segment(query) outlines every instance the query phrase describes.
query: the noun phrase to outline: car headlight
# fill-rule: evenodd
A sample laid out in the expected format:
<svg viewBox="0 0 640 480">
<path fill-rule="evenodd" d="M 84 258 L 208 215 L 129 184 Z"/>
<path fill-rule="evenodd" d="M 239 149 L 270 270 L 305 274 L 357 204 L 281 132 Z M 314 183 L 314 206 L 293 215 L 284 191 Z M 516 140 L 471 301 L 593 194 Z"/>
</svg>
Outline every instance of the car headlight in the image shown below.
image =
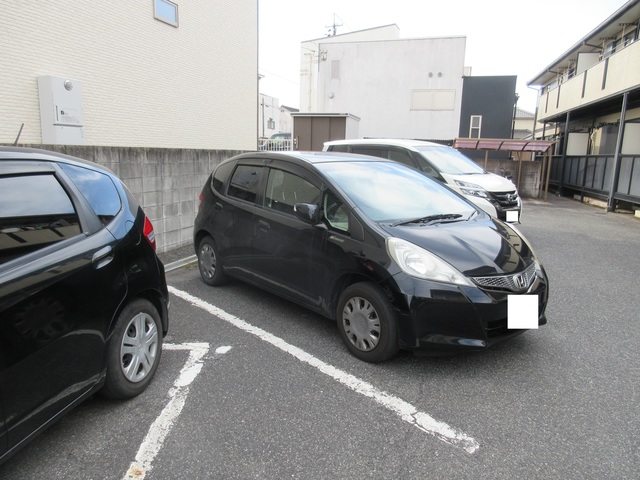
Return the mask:
<svg viewBox="0 0 640 480">
<path fill-rule="evenodd" d="M 487 199 L 490 197 L 486 189 L 478 185 L 457 180 L 454 182 L 459 186 L 461 191 L 466 195 L 475 196 Z"/>
<path fill-rule="evenodd" d="M 471 284 L 464 275 L 443 260 L 424 249 L 416 245 L 398 238 L 392 237 L 387 239 L 386 243 L 388 252 L 404 273 L 413 277 L 441 282 L 471 286 Z"/>
</svg>

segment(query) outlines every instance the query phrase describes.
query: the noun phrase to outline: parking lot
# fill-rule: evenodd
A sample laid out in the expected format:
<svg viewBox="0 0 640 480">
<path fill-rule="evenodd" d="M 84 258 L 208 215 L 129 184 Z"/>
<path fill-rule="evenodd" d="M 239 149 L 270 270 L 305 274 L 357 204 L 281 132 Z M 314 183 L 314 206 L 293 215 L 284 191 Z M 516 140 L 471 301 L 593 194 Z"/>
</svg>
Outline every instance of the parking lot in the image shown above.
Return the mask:
<svg viewBox="0 0 640 480">
<path fill-rule="evenodd" d="M 167 275 L 172 295 L 170 330 L 156 377 L 146 393 L 126 403 L 95 398 L 85 402 L 0 467 L 0 479 L 66 479 L 345 478 L 575 478 L 614 479 L 637 478 L 640 467 L 640 363 L 638 359 L 640 295 L 637 276 L 640 271 L 640 220 L 626 214 L 613 214 L 563 198 L 552 197 L 547 201 L 525 201 L 521 229 L 543 262 L 551 283 L 546 325 L 486 352 L 434 358 L 403 353 L 383 364 L 364 364 L 347 352 L 332 322 L 279 298 L 239 282 L 214 289 L 203 284 L 195 264 L 174 270 Z"/>
</svg>

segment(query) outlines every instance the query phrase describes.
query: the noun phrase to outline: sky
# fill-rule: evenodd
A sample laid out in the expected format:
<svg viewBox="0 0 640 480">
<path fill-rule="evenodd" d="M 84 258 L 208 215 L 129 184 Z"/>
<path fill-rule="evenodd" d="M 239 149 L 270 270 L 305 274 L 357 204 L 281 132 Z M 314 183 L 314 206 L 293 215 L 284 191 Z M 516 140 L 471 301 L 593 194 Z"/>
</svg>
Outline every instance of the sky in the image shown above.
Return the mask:
<svg viewBox="0 0 640 480">
<path fill-rule="evenodd" d="M 536 106 L 537 90 L 527 87 L 527 83 L 627 2 L 627 0 L 538 0 L 527 2 L 516 0 L 259 0 L 259 73 L 264 76 L 260 83 L 260 93 L 278 98 L 280 105 L 299 108 L 299 59 L 301 42 L 326 36 L 331 32 L 334 21 L 340 34 L 392 24 L 399 26 L 400 38 L 424 38 L 444 36 L 466 36 L 466 50 L 465 67 L 471 67 L 472 75 L 482 76 L 499 75 L 517 75 L 516 92 L 519 96 L 518 106 L 533 113 Z"/>
</svg>

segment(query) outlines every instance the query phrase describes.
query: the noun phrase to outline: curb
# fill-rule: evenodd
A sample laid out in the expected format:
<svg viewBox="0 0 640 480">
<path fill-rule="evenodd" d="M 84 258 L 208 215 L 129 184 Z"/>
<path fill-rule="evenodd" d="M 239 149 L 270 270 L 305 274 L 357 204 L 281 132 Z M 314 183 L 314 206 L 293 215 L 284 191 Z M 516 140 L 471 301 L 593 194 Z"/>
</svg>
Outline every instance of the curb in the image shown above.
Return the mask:
<svg viewBox="0 0 640 480">
<path fill-rule="evenodd" d="M 180 260 L 165 265 L 165 272 L 169 272 L 195 263 L 197 262 L 197 257 L 195 254 Z"/>
</svg>

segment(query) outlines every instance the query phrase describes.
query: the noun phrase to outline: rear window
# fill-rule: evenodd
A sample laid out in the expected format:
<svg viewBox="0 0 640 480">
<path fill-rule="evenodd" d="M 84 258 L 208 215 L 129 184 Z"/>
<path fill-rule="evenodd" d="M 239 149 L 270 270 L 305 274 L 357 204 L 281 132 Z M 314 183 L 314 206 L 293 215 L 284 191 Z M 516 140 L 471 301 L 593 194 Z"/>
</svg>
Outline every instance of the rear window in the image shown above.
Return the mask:
<svg viewBox="0 0 640 480">
<path fill-rule="evenodd" d="M 51 173 L 41 175 L 32 175 L 0 177 L 0 204 L 2 208 L 0 212 L 0 265 L 17 257 L 80 234 L 81 230 L 79 218 L 72 202 L 64 188 Z"/>
</svg>

